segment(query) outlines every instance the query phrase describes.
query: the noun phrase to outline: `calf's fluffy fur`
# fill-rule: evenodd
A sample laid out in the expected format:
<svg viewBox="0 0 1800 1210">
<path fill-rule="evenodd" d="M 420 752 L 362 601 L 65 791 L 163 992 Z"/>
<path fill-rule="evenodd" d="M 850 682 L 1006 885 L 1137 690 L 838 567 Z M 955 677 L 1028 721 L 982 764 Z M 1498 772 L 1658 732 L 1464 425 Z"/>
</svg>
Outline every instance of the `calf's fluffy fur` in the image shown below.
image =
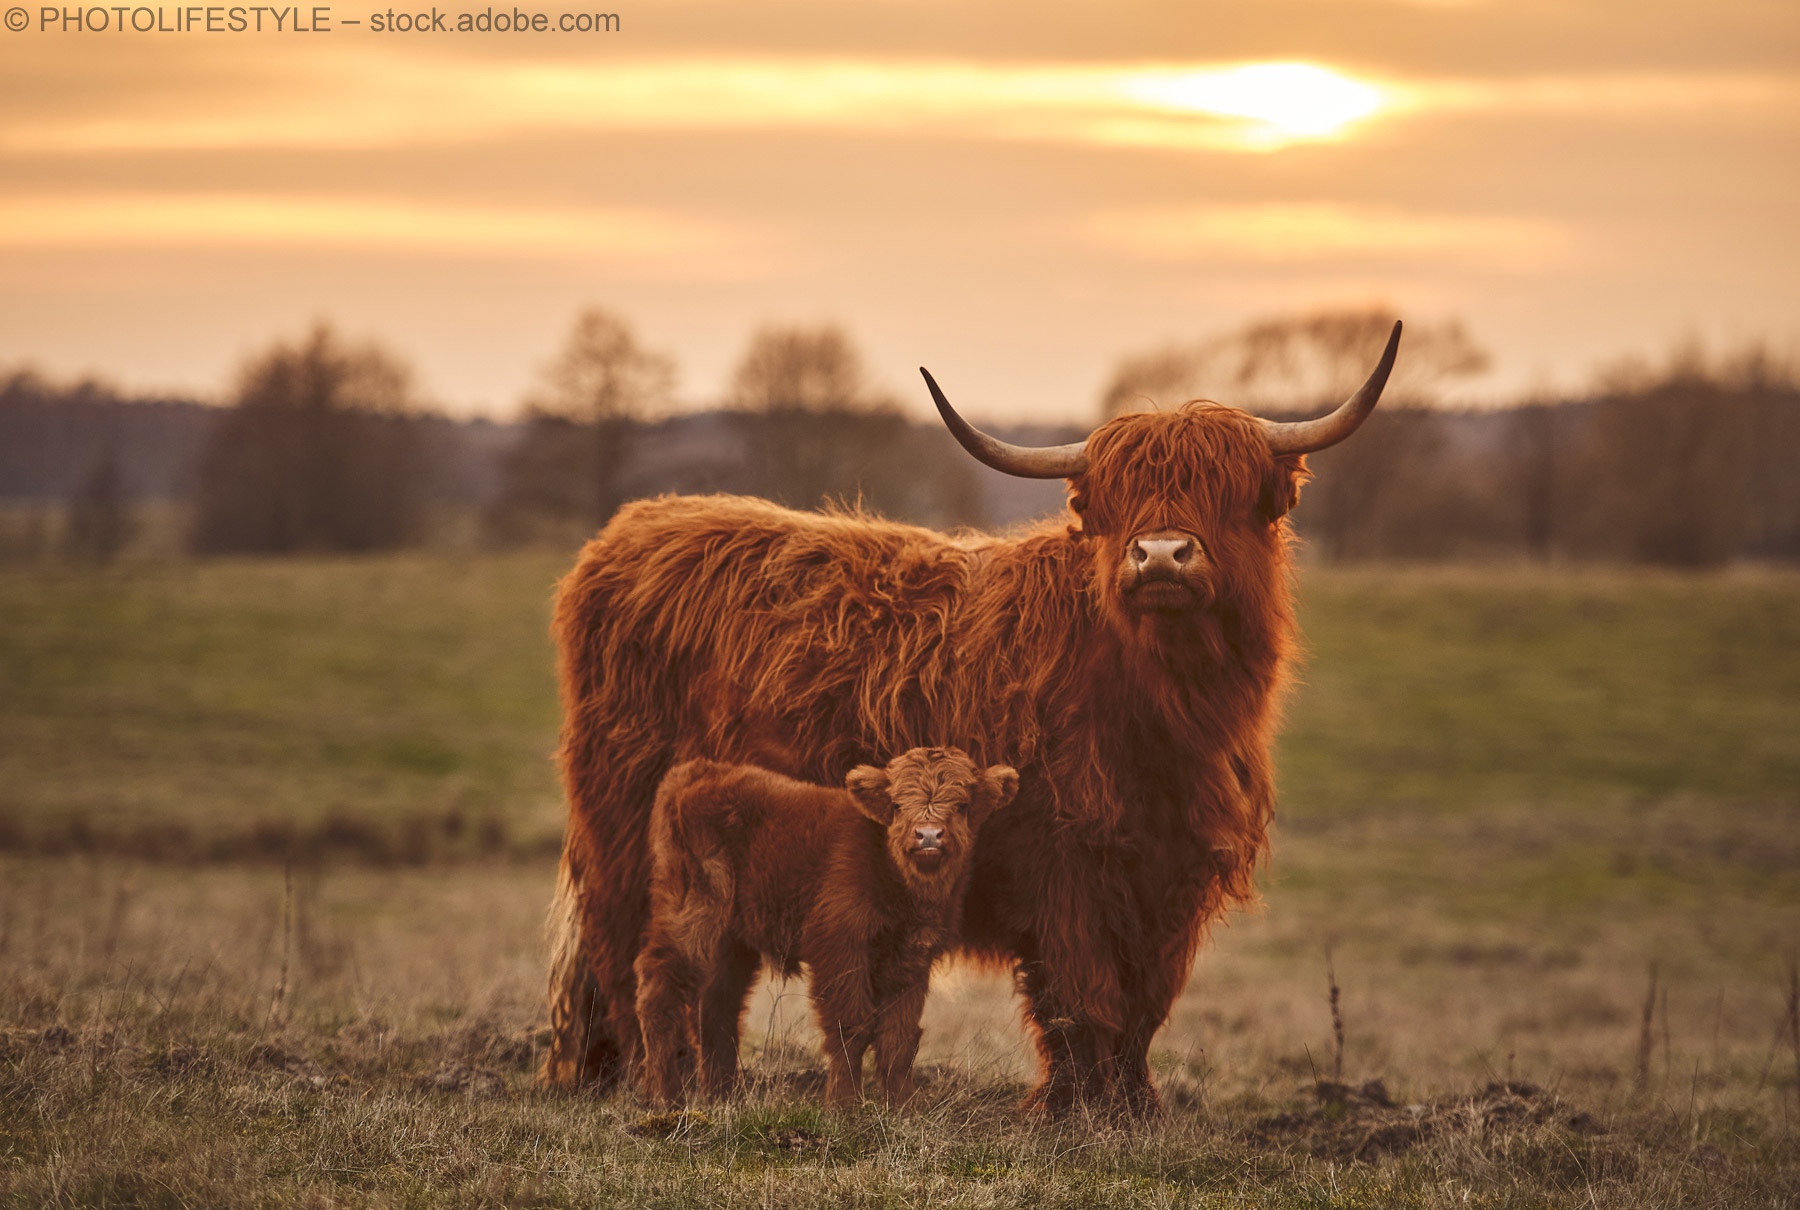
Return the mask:
<svg viewBox="0 0 1800 1210">
<path fill-rule="evenodd" d="M 659 786 L 651 818 L 651 920 L 636 966 L 637 1010 L 643 1033 L 646 1092 L 660 1103 L 681 1101 L 697 1044 L 706 1090 L 722 1096 L 735 1081 L 744 985 L 764 959 L 786 975 L 810 968 L 812 1001 L 825 1044 L 828 1101 L 840 1104 L 860 1098 L 862 1057 L 872 1045 L 885 1095 L 896 1102 L 908 1098 L 931 965 L 956 940 L 975 835 L 988 816 L 1011 801 L 1019 783 L 1014 769 L 998 765 L 983 769 L 957 748 L 918 748 L 893 759 L 885 769 L 858 765 L 840 790 L 802 782 L 753 766 L 692 759 L 672 769 Z"/>
</svg>

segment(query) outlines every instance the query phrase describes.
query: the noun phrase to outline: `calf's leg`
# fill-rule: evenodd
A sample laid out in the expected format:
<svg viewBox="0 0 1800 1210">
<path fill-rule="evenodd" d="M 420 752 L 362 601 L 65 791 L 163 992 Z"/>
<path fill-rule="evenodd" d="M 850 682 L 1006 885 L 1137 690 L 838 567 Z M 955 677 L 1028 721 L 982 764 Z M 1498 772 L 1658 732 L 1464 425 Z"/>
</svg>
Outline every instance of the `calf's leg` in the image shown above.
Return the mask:
<svg viewBox="0 0 1800 1210">
<path fill-rule="evenodd" d="M 922 1034 L 919 1024 L 928 990 L 928 979 L 908 986 L 896 997 L 883 1007 L 875 1032 L 874 1043 L 876 1066 L 886 1099 L 892 1104 L 899 1105 L 909 1100 L 915 1091 L 913 1068 Z"/>
<path fill-rule="evenodd" d="M 867 954 L 846 949 L 842 962 L 816 953 L 812 964 L 812 1000 L 824 1044 L 828 1070 L 826 1100 L 833 1105 L 849 1105 L 861 1100 L 862 1063 L 870 1042 L 870 1030 L 876 1016 L 867 968 Z"/>
<path fill-rule="evenodd" d="M 692 1029 L 693 1007 L 701 989 L 702 972 L 680 947 L 670 944 L 654 923 L 646 944 L 636 963 L 637 993 L 635 1011 L 642 1028 L 644 1051 L 644 1083 L 646 1095 L 658 1105 L 679 1105 L 685 1100 L 685 1086 L 692 1070 Z"/>
<path fill-rule="evenodd" d="M 837 1107 L 853 1106 L 862 1100 L 862 1065 L 870 1042 L 866 1032 L 844 1024 L 838 1024 L 827 1033 L 824 1048 L 828 1068 L 825 1099 L 828 1104 Z"/>
<path fill-rule="evenodd" d="M 707 1095 L 716 1098 L 727 1098 L 735 1089 L 738 1077 L 738 1061 L 742 1018 L 748 998 L 760 969 L 760 955 L 752 948 L 733 940 L 728 941 L 699 1000 L 698 1036 L 704 1085 Z"/>
</svg>

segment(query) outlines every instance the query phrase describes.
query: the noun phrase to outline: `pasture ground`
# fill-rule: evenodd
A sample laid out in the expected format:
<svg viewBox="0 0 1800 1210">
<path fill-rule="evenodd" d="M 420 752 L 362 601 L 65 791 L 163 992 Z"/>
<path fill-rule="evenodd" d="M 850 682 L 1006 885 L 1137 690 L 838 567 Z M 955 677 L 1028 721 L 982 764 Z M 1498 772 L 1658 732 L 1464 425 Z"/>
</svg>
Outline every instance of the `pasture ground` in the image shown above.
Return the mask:
<svg viewBox="0 0 1800 1210">
<path fill-rule="evenodd" d="M 801 986 L 764 987 L 747 1019 L 745 1096 L 683 1117 L 656 1117 L 630 1095 L 604 1100 L 537 1089 L 543 918 L 560 810 L 548 761 L 557 719 L 543 627 L 558 558 L 408 558 L 0 572 L 0 1202 L 22 1205 L 806 1205 L 1735 1206 L 1800 1204 L 1793 963 L 1800 925 L 1800 576 L 1758 572 L 1709 577 L 1521 570 L 1306 571 L 1302 591 L 1311 657 L 1282 743 L 1283 815 L 1263 908 L 1219 928 L 1154 1055 L 1167 1110 L 1151 1124 L 1031 1123 L 1014 1112 L 1030 1070 L 1005 979 L 960 967 L 941 973 L 928 1011 L 921 1098 L 904 1111 L 822 1112 Z M 1338 1048 L 1328 987 L 1335 976 L 1344 1043 Z"/>
</svg>

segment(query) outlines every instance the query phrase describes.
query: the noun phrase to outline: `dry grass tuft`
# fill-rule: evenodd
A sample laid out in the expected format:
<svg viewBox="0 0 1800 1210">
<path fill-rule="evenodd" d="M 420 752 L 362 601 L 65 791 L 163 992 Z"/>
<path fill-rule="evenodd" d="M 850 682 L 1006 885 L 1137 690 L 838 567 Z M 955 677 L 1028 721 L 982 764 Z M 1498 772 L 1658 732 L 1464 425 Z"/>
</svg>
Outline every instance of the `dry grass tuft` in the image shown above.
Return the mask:
<svg viewBox="0 0 1800 1210">
<path fill-rule="evenodd" d="M 1528 1131 L 1535 1127 L 1554 1126 L 1587 1138 L 1607 1133 L 1595 1116 L 1565 1104 L 1560 1098 L 1533 1085 L 1520 1082 L 1491 1083 L 1468 1095 L 1402 1105 L 1394 1103 L 1382 1081 L 1372 1080 L 1355 1087 L 1333 1082 L 1322 1082 L 1315 1088 L 1319 1104 L 1310 1110 L 1273 1115 L 1256 1124 L 1255 1131 L 1272 1141 L 1294 1141 L 1313 1155 L 1360 1162 L 1409 1150 L 1434 1138 Z"/>
</svg>

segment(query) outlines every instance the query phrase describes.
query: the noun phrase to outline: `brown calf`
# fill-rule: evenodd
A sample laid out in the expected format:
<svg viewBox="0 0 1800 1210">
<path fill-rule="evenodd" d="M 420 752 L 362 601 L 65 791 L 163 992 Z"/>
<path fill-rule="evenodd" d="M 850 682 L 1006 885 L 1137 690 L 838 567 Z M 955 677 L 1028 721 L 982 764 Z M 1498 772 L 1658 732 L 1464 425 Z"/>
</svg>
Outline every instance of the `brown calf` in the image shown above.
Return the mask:
<svg viewBox="0 0 1800 1210">
<path fill-rule="evenodd" d="M 1019 778 L 1009 766 L 978 767 L 958 748 L 915 748 L 881 768 L 857 766 L 841 790 L 800 782 L 758 767 L 692 759 L 671 769 L 658 788 L 651 820 L 651 918 L 636 968 L 648 1095 L 662 1103 L 679 1102 L 697 1040 L 707 1092 L 723 1096 L 735 1081 L 743 987 L 763 959 L 789 976 L 806 964 L 829 1069 L 827 1099 L 837 1105 L 860 1099 L 862 1058 L 872 1043 L 886 1097 L 898 1103 L 912 1094 L 911 1069 L 921 1034 L 919 1023 L 934 959 L 956 941 L 975 834 L 988 816 L 1012 800 Z"/>
</svg>

